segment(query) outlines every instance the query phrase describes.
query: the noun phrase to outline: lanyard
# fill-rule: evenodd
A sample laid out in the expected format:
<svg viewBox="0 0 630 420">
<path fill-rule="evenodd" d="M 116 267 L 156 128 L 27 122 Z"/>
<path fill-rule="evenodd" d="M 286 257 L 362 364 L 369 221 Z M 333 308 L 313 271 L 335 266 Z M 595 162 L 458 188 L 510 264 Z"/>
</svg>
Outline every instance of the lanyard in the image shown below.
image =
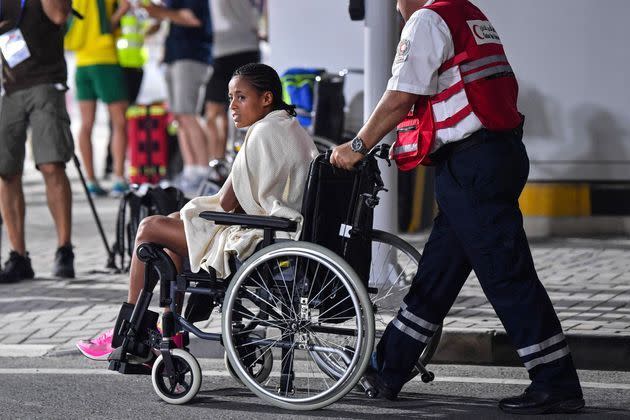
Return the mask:
<svg viewBox="0 0 630 420">
<path fill-rule="evenodd" d="M 17 28 L 21 22 L 22 17 L 24 8 L 26 1 L 27 0 L 21 0 L 21 4 L 20 11 L 16 24 L 15 28 Z M 0 22 L 2 19 L 2 0 L 0 0 Z"/>
<path fill-rule="evenodd" d="M 15 28 L 18 28 L 21 22 L 23 15 L 23 11 L 25 6 L 26 0 L 21 0 L 20 14 L 19 15 L 16 24 Z"/>
</svg>

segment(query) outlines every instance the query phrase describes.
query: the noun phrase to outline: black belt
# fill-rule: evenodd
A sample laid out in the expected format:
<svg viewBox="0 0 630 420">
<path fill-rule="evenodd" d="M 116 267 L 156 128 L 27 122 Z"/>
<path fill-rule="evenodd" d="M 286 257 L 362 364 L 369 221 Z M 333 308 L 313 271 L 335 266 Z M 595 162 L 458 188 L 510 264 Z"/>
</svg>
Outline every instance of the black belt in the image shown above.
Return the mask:
<svg viewBox="0 0 630 420">
<path fill-rule="evenodd" d="M 449 159 L 453 155 L 480 144 L 500 140 L 504 140 L 507 138 L 516 138 L 520 139 L 522 136 L 523 125 L 522 122 L 519 126 L 512 130 L 500 131 L 492 131 L 485 129 L 480 129 L 465 139 L 454 142 L 448 143 L 441 147 L 435 152 L 429 155 L 430 159 L 436 163 Z"/>
</svg>

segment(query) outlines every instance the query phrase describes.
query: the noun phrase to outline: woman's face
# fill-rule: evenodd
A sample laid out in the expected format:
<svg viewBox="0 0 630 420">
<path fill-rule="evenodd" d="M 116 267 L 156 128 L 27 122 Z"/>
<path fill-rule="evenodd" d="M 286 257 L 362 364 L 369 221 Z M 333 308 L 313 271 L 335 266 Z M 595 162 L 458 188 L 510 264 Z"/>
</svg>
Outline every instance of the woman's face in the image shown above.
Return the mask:
<svg viewBox="0 0 630 420">
<path fill-rule="evenodd" d="M 241 128 L 250 126 L 267 115 L 270 111 L 273 100 L 273 94 L 269 91 L 261 93 L 256 90 L 244 77 L 236 76 L 230 80 L 228 88 L 229 104 L 230 113 L 237 128 Z"/>
</svg>

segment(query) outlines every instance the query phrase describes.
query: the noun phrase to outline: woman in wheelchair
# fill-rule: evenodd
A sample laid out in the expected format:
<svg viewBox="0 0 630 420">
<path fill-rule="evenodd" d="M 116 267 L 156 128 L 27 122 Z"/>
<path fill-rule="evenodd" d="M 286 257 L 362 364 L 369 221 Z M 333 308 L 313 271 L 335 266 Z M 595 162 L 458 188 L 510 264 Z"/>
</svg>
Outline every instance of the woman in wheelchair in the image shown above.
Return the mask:
<svg viewBox="0 0 630 420">
<path fill-rule="evenodd" d="M 341 171 L 329 164 L 329 156 L 317 154 L 312 140 L 293 117 L 293 108 L 283 102 L 280 81 L 274 69 L 258 63 L 238 68 L 229 85 L 231 114 L 237 127 L 250 127 L 227 181 L 216 196 L 195 198 L 173 217 L 145 217 L 138 231 L 131 267 L 128 300 L 122 307 L 113 333 L 109 332 L 96 339 L 77 344 L 86 357 L 110 361 L 109 369 L 124 373 L 150 373 L 155 392 L 169 404 L 183 404 L 191 400 L 201 388 L 201 365 L 185 346 L 189 332 L 204 340 L 220 341 L 224 348 L 229 373 L 269 404 L 292 410 L 311 410 L 326 407 L 359 386 L 370 396 L 375 396 L 374 386 L 365 375 L 375 341 L 395 314 L 417 270 L 420 256 L 413 246 L 393 234 L 372 228 L 373 210 L 384 187 L 376 158 L 387 159 L 389 146 L 374 148 L 354 171 Z M 202 308 L 220 307 L 221 334 L 205 331 L 193 324 L 203 319 L 193 310 L 196 297 L 211 299 Z M 409 378 L 420 372 L 425 383 L 434 377 L 425 367 L 440 339 L 436 331 Z M 163 314 L 162 332 L 156 331 L 157 313 L 148 310 L 155 285 L 159 284 L 159 306 L 171 308 Z M 204 277 L 180 270 L 186 256 L 194 273 L 203 268 L 210 274 Z M 179 314 L 180 293 L 189 295 L 184 317 Z M 233 256 L 244 263 L 236 271 Z M 277 241 L 282 237 L 297 240 Z"/>
<path fill-rule="evenodd" d="M 225 278 L 230 275 L 230 258 L 235 255 L 240 261 L 252 254 L 263 237 L 260 230 L 249 229 L 236 225 L 218 225 L 198 216 L 203 211 L 242 212 L 250 215 L 283 217 L 301 223 L 302 219 L 301 210 L 302 198 L 310 164 L 317 152 L 312 139 L 295 118 L 294 107 L 283 102 L 281 81 L 275 69 L 263 64 L 248 64 L 236 70 L 229 84 L 229 109 L 236 128 L 249 127 L 244 143 L 235 160 L 229 177 L 219 192 L 215 196 L 198 197 L 190 201 L 180 212 L 165 216 L 151 216 L 143 219 L 137 231 L 136 246 L 143 243 L 162 244 L 180 273 L 185 257 L 189 260 L 191 271 L 197 272 L 201 269 L 216 272 L 216 278 Z M 113 329 L 92 340 L 79 341 L 76 346 L 87 358 L 106 361 L 112 350 Z M 134 251 L 131 263 L 127 304 L 135 305 L 144 284 L 145 267 Z M 297 239 L 300 229 L 295 232 L 279 232 L 278 237 Z"/>
</svg>

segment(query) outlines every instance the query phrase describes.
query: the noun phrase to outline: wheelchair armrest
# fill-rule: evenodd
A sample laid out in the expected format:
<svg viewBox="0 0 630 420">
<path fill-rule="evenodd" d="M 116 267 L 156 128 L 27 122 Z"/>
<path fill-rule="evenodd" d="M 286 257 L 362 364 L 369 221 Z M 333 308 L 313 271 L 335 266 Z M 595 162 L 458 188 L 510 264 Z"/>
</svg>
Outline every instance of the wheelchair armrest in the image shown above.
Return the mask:
<svg viewBox="0 0 630 420">
<path fill-rule="evenodd" d="M 274 230 L 295 232 L 297 229 L 297 222 L 283 218 L 271 216 L 260 216 L 209 211 L 205 211 L 200 214 L 201 218 L 208 220 L 213 221 L 217 224 L 224 225 L 239 225 L 250 228 L 270 229 Z"/>
</svg>

